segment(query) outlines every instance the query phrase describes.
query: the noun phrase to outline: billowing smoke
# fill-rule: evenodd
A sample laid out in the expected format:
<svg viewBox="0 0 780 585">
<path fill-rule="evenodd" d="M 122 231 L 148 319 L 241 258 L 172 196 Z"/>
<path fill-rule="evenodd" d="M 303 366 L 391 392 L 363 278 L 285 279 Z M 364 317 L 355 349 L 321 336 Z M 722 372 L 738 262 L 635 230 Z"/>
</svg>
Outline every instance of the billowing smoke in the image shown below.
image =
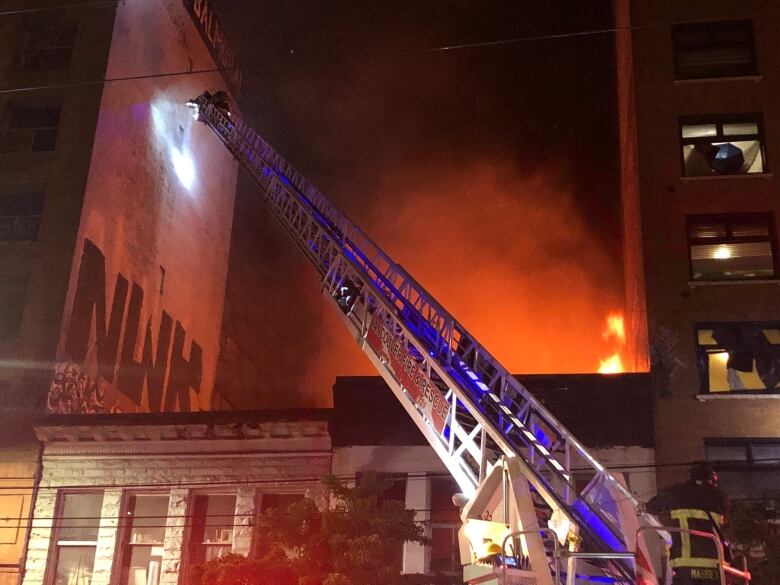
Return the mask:
<svg viewBox="0 0 780 585">
<path fill-rule="evenodd" d="M 596 372 L 604 359 L 619 350 L 613 336 L 603 336 L 608 314 L 624 310 L 612 103 L 611 38 L 597 36 L 519 45 L 497 50 L 430 52 L 443 38 L 480 39 L 523 32 L 508 26 L 592 28 L 609 21 L 609 3 L 580 2 L 595 22 L 565 23 L 572 13 L 529 13 L 518 3 L 505 2 L 488 11 L 478 2 L 420 20 L 389 8 L 377 17 L 361 3 L 342 13 L 316 11 L 309 15 L 300 4 L 261 31 L 247 29 L 245 53 L 262 66 L 246 78 L 244 109 L 255 127 L 441 302 L 511 371 L 530 373 Z M 240 406 L 327 406 L 335 375 L 376 374 L 320 296 L 314 272 L 253 198 L 251 186 L 244 188 L 237 209 L 237 235 L 230 273 L 242 276 L 228 287 L 226 356 L 234 361 L 221 374 L 220 388 Z M 508 11 L 521 11 L 525 20 L 500 17 Z"/>
</svg>

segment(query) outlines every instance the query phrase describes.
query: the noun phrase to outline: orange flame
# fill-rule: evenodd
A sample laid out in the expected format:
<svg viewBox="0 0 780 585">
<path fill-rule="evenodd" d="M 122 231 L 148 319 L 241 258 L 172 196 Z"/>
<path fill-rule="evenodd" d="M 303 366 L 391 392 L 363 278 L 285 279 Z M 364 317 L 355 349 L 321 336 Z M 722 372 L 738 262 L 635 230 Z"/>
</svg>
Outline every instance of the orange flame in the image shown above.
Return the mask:
<svg viewBox="0 0 780 585">
<path fill-rule="evenodd" d="M 605 340 L 613 340 L 618 349 L 611 355 L 605 359 L 599 361 L 598 373 L 605 374 L 610 374 L 621 373 L 625 371 L 622 361 L 621 355 L 621 351 L 626 341 L 625 324 L 623 315 L 618 313 L 611 313 L 607 315 L 605 330 L 601 333 Z"/>
</svg>

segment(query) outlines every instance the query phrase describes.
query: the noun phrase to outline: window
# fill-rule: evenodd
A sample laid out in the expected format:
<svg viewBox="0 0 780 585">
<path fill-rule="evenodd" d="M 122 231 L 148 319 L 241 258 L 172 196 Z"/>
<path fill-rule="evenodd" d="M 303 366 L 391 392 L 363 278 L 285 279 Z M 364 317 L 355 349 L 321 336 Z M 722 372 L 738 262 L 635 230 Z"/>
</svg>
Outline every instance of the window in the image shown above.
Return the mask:
<svg viewBox="0 0 780 585">
<path fill-rule="evenodd" d="M 55 149 L 60 118 L 60 106 L 53 104 L 40 104 L 36 105 L 15 103 L 11 102 L 8 106 L 6 120 L 6 128 L 3 136 L 2 147 L 3 152 L 27 152 L 50 151 Z"/>
<path fill-rule="evenodd" d="M 729 392 L 777 392 L 780 381 L 780 322 L 741 323 L 737 322 L 702 323 L 696 326 L 697 359 L 702 392 L 718 393 Z"/>
<path fill-rule="evenodd" d="M 6 339 L 13 338 L 18 336 L 21 324 L 27 289 L 28 276 L 14 276 L 0 275 L 0 339 Z"/>
<path fill-rule="evenodd" d="M 236 503 L 236 494 L 212 494 L 196 496 L 194 501 L 193 518 L 190 542 L 190 564 L 198 564 L 221 557 L 232 550 L 233 531 Z"/>
<path fill-rule="evenodd" d="M 121 585 L 155 585 L 159 584 L 169 499 L 168 494 L 135 494 L 129 496 L 126 508 L 126 521 L 122 538 L 123 548 L 121 554 Z"/>
<path fill-rule="evenodd" d="M 38 13 L 25 21 L 21 50 L 19 54 L 19 68 L 27 70 L 63 68 L 69 66 L 73 49 L 77 29 L 75 20 L 68 20 L 62 12 L 50 11 L 44 13 Z"/>
<path fill-rule="evenodd" d="M 436 478 L 431 480 L 431 553 L 430 568 L 432 573 L 452 575 L 458 574 L 461 569 L 458 544 L 458 531 L 461 524 L 458 510 L 452 502 L 452 496 L 460 490 L 456 482 L 449 478 Z"/>
<path fill-rule="evenodd" d="M 263 493 L 261 501 L 261 514 L 271 509 L 275 509 L 283 512 L 287 510 L 291 505 L 302 501 L 306 497 L 302 494 L 285 494 Z"/>
<path fill-rule="evenodd" d="M 0 241 L 31 241 L 37 239 L 44 203 L 44 193 L 42 189 L 26 188 L 20 188 L 12 191 L 0 192 Z"/>
<path fill-rule="evenodd" d="M 715 78 L 736 76 L 755 75 L 757 71 L 752 22 L 747 20 L 682 24 L 672 28 L 674 49 L 675 74 L 677 79 Z"/>
<path fill-rule="evenodd" d="M 61 496 L 55 523 L 54 552 L 52 560 L 53 566 L 53 585 L 91 585 L 103 496 L 103 493 L 66 493 Z"/>
<path fill-rule="evenodd" d="M 681 118 L 680 127 L 683 173 L 685 177 L 712 176 L 724 176 L 763 173 L 767 172 L 762 124 L 760 115 L 751 115 Z"/>
<path fill-rule="evenodd" d="M 776 238 L 771 214 L 731 214 L 729 215 L 696 215 L 687 217 L 687 228 L 691 279 L 696 280 L 708 281 L 715 280 L 771 279 L 776 277 L 775 252 Z"/>
<path fill-rule="evenodd" d="M 733 498 L 770 498 L 780 495 L 780 439 L 750 438 L 734 439 L 712 438 L 705 440 L 705 457 L 718 472 L 720 487 Z"/>
</svg>

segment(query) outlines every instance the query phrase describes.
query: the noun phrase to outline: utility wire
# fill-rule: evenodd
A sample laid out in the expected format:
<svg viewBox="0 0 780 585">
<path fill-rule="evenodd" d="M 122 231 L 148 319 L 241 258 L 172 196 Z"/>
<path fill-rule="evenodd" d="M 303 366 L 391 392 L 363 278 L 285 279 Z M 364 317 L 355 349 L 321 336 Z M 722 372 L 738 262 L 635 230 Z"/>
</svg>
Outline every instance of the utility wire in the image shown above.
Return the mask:
<svg viewBox="0 0 780 585">
<path fill-rule="evenodd" d="M 34 13 L 55 10 L 61 10 L 73 8 L 111 5 L 115 5 L 126 0 L 91 0 L 93 1 L 47 6 L 0 11 L 0 16 Z"/>
</svg>

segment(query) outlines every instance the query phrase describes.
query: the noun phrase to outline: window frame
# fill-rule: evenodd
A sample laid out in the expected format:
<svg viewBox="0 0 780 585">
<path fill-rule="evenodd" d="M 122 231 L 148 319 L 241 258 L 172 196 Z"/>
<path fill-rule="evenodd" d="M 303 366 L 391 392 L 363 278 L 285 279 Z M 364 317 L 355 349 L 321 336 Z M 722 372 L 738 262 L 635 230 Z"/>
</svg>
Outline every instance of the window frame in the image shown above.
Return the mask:
<svg viewBox="0 0 780 585">
<path fill-rule="evenodd" d="M 780 459 L 771 461 L 767 463 L 757 462 L 753 454 L 753 447 L 759 445 L 777 445 L 780 449 L 780 438 L 754 437 L 726 438 L 716 437 L 718 438 L 704 438 L 705 456 L 705 460 L 718 469 L 733 471 L 780 471 Z M 740 461 L 731 461 L 711 459 L 707 457 L 707 447 L 742 447 L 745 451 L 745 457 L 744 462 Z"/>
<path fill-rule="evenodd" d="M 50 544 L 43 581 L 47 585 L 55 585 L 61 547 L 83 547 L 90 546 L 95 548 L 95 556 L 93 560 L 92 574 L 94 575 L 94 563 L 96 559 L 99 540 L 99 526 L 102 520 L 102 499 L 101 502 L 101 512 L 99 517 L 94 520 L 98 526 L 94 541 L 85 541 L 75 540 L 61 541 L 59 537 L 62 527 L 59 523 L 66 519 L 61 517 L 64 510 L 66 496 L 73 495 L 79 495 L 100 494 L 105 499 L 105 490 L 83 489 L 60 489 L 57 494 L 51 531 Z M 69 544 L 60 544 L 64 542 Z"/>
<path fill-rule="evenodd" d="M 33 242 L 38 241 L 43 216 L 46 205 L 47 191 L 46 185 L 2 185 L 0 189 L 0 200 L 8 197 L 37 195 L 41 198 L 40 212 L 36 214 L 18 215 L 3 215 L 0 205 L 0 223 L 8 222 L 12 227 L 8 230 L 12 237 L 3 238 L 2 228 L 0 231 L 0 242 L 12 243 L 17 242 Z M 28 227 L 26 232 L 23 225 L 26 220 Z M 17 229 L 20 224 L 23 229 Z"/>
<path fill-rule="evenodd" d="M 698 283 L 715 282 L 732 282 L 774 280 L 780 276 L 780 264 L 778 260 L 777 232 L 775 227 L 774 216 L 773 212 L 749 212 L 746 213 L 692 214 L 685 215 L 685 223 L 689 276 L 690 281 Z M 764 276 L 732 278 L 727 277 L 719 278 L 696 278 L 694 270 L 692 246 L 697 245 L 722 245 L 738 243 L 758 243 L 768 241 L 771 249 L 773 274 L 769 278 Z M 727 233 L 726 237 L 702 238 L 691 238 L 691 228 L 695 220 L 706 221 L 718 221 L 725 224 Z M 750 220 L 753 219 L 767 219 L 768 236 L 733 236 L 733 225 L 741 220 Z"/>
<path fill-rule="evenodd" d="M 681 177 L 687 180 L 705 177 L 739 177 L 764 176 L 770 173 L 770 169 L 767 154 L 763 116 L 763 112 L 747 112 L 743 113 L 732 113 L 701 115 L 689 115 L 679 116 L 678 124 L 679 153 L 681 169 Z M 750 140 L 758 140 L 763 164 L 762 172 L 754 173 L 714 174 L 710 175 L 690 175 L 686 174 L 685 157 L 685 147 L 689 145 L 704 144 L 710 144 L 717 142 L 749 141 Z M 708 136 L 696 138 L 683 138 L 683 126 L 706 125 L 716 125 L 716 136 Z M 756 134 L 725 135 L 722 128 L 726 124 L 736 124 L 738 123 L 754 123 L 757 127 Z"/>
<path fill-rule="evenodd" d="M 712 348 L 717 346 L 703 346 L 699 344 L 699 331 L 703 329 L 713 329 L 720 325 L 728 324 L 753 326 L 765 329 L 780 329 L 780 320 L 776 321 L 712 321 L 698 322 L 693 324 L 693 338 L 696 368 L 699 381 L 699 394 L 711 396 L 743 396 L 747 395 L 751 396 L 772 395 L 780 394 L 780 385 L 774 388 L 731 390 L 714 391 L 709 388 L 709 364 L 707 361 L 707 368 L 705 372 L 702 367 L 702 363 L 700 359 L 700 351 L 706 351 L 708 347 Z M 780 344 L 777 344 L 779 349 Z"/>
<path fill-rule="evenodd" d="M 186 553 L 182 555 L 182 574 L 188 574 L 200 555 L 200 551 L 196 551 L 196 547 L 205 551 L 210 547 L 224 547 L 229 543 L 209 543 L 203 542 L 203 534 L 198 542 L 195 542 L 196 532 L 198 517 L 196 509 L 197 499 L 202 497 L 225 496 L 231 496 L 235 499 L 232 519 L 229 523 L 231 527 L 230 553 L 232 551 L 235 539 L 235 529 L 237 525 L 236 507 L 238 499 L 238 493 L 233 491 L 200 491 L 192 494 L 191 502 L 189 507 L 188 518 L 185 542 L 186 542 Z M 208 516 L 206 507 L 203 516 L 203 529 L 205 533 L 206 522 L 209 516 Z M 203 563 L 207 555 L 203 555 Z"/>
<path fill-rule="evenodd" d="M 12 100 L 5 103 L 2 124 L 2 132 L 0 146 L 0 155 L 22 155 L 57 152 L 63 116 L 63 101 L 59 98 L 42 98 L 44 99 L 20 100 Z M 14 128 L 13 123 L 15 112 L 25 110 L 46 109 L 57 109 L 57 126 L 35 126 Z M 7 145 L 7 138 L 9 133 L 22 133 L 26 132 L 32 134 L 30 149 L 9 149 Z M 54 131 L 53 147 L 49 149 L 36 149 L 35 144 L 38 132 Z"/>
<path fill-rule="evenodd" d="M 58 21 L 43 22 L 41 18 L 25 19 L 21 45 L 18 49 L 14 63 L 18 70 L 27 72 L 40 71 L 68 70 L 72 64 L 72 58 L 79 30 L 78 18 L 68 17 L 62 11 L 58 16 Z M 28 59 L 33 55 L 63 49 L 70 49 L 65 64 L 57 66 L 45 65 L 29 66 L 36 61 Z M 70 44 L 55 44 L 51 46 L 26 46 L 30 44 L 40 44 L 41 40 L 46 38 L 46 33 L 63 33 L 70 29 Z"/>
<path fill-rule="evenodd" d="M 131 498 L 150 496 L 163 496 L 167 498 L 169 507 L 171 495 L 169 491 L 134 491 L 123 492 L 120 510 L 120 520 L 117 532 L 118 539 L 111 582 L 127 585 L 129 581 L 129 563 L 132 556 L 132 550 L 136 547 L 150 547 L 159 546 L 164 547 L 169 516 L 166 509 L 166 515 L 164 519 L 160 519 L 163 524 L 163 541 L 159 543 L 130 543 L 135 515 L 129 517 Z"/>
<path fill-rule="evenodd" d="M 24 314 L 27 303 L 27 299 L 29 291 L 30 274 L 26 273 L 18 274 L 19 273 L 0 274 L 0 290 L 5 284 L 18 285 L 23 289 L 22 300 L 21 304 L 16 308 L 7 309 L 5 304 L 0 308 L 0 312 L 11 313 L 18 313 L 19 317 L 15 329 L 7 334 L 0 326 L 0 343 L 17 340 L 21 337 L 24 320 Z"/>
<path fill-rule="evenodd" d="M 680 23 L 672 26 L 671 33 L 673 56 L 674 79 L 678 81 L 692 80 L 723 79 L 739 77 L 749 77 L 759 75 L 759 71 L 757 55 L 755 29 L 752 19 L 739 19 L 737 20 L 726 20 Z M 678 57 L 683 49 L 706 49 L 717 50 L 722 47 L 724 43 L 717 44 L 712 42 L 712 36 L 718 26 L 728 25 L 747 24 L 749 31 L 749 39 L 746 43 L 750 53 L 750 65 L 744 66 L 743 70 L 730 71 L 714 75 L 684 75 Z M 698 29 L 709 37 L 710 43 L 682 45 L 677 37 L 682 31 Z M 719 67 L 726 69 L 728 65 L 721 64 L 712 67 Z"/>
</svg>

